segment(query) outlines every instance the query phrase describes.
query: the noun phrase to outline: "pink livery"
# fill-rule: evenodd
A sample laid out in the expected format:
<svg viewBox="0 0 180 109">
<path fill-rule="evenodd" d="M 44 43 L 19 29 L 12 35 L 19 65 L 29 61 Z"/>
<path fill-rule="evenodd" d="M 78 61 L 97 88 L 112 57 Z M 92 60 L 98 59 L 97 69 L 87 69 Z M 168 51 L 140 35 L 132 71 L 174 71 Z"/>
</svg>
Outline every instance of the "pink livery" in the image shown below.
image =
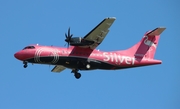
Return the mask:
<svg viewBox="0 0 180 109">
<path fill-rule="evenodd" d="M 71 37 L 74 35 L 70 34 L 70 29 L 69 27 L 68 34 L 65 34 L 66 38 L 65 40 L 68 44 L 68 47 L 43 46 L 37 45 L 33 45 L 27 46 L 22 50 L 14 54 L 15 57 L 19 60 L 23 61 L 24 67 L 25 68 L 26 68 L 28 63 L 39 64 L 55 65 L 55 66 L 52 70 L 52 72 L 60 72 L 66 69 L 67 68 L 72 69 L 72 73 L 74 73 L 74 75 L 78 80 L 81 76 L 81 75 L 78 70 L 92 70 L 99 69 L 108 70 L 123 69 L 137 67 L 152 65 L 161 64 L 162 62 L 163 61 L 154 59 L 155 54 L 158 44 L 160 36 L 160 34 L 166 29 L 163 27 L 159 27 L 153 30 L 146 32 L 141 40 L 136 44 L 130 48 L 126 50 L 106 52 L 104 51 L 96 50 L 96 48 L 104 39 L 109 31 L 109 29 L 112 24 L 115 20 L 115 18 L 113 17 L 108 17 L 110 18 L 106 18 L 101 22 L 91 31 L 86 35 L 83 37 Z"/>
</svg>

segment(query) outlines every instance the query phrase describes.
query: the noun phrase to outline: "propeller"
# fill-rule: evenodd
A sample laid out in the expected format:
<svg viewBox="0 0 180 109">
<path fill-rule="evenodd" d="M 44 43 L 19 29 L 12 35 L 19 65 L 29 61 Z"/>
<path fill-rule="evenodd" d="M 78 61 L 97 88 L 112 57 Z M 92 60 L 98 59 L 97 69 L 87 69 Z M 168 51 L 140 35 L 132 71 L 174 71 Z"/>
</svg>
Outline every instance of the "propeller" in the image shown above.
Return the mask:
<svg viewBox="0 0 180 109">
<path fill-rule="evenodd" d="M 70 34 L 70 28 L 69 26 L 68 33 L 67 35 L 65 32 L 65 37 L 66 37 L 65 41 L 67 42 L 68 46 L 69 47 L 71 39 L 73 35 L 74 34 Z M 66 45 L 66 44 L 65 43 L 65 45 Z"/>
</svg>

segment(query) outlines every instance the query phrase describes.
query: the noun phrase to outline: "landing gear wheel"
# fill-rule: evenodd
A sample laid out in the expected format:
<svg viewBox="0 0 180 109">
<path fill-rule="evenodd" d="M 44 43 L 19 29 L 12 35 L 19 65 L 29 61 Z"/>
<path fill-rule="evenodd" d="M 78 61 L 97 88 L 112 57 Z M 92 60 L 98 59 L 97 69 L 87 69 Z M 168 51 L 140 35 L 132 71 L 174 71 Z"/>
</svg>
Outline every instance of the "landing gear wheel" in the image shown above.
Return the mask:
<svg viewBox="0 0 180 109">
<path fill-rule="evenodd" d="M 23 61 L 24 66 L 22 67 L 27 68 L 27 66 L 28 66 L 26 61 Z"/>
<path fill-rule="evenodd" d="M 26 64 L 22 67 L 27 68 L 27 64 Z"/>
<path fill-rule="evenodd" d="M 80 73 L 74 73 L 75 78 L 78 79 L 82 76 L 81 75 Z"/>
</svg>

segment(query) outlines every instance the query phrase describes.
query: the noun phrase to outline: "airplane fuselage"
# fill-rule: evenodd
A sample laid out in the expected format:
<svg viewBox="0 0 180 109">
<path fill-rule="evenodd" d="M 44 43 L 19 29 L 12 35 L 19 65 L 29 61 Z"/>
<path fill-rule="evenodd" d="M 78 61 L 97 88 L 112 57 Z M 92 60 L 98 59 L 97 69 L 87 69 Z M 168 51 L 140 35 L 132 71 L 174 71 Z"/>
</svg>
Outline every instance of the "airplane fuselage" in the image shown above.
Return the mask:
<svg viewBox="0 0 180 109">
<path fill-rule="evenodd" d="M 161 61 L 153 60 L 145 58 L 144 58 L 139 62 L 134 56 L 124 55 L 120 52 L 106 52 L 97 50 L 87 49 L 86 47 L 86 49 L 79 47 L 73 47 L 65 48 L 49 46 L 43 46 L 35 45 L 31 48 L 27 48 L 20 51 L 15 54 L 15 57 L 20 60 L 25 61 L 29 63 L 45 64 L 52 65 L 62 65 L 68 68 L 74 69 L 75 68 L 82 70 L 102 69 L 108 70 L 115 69 L 120 69 L 134 67 L 150 65 L 155 64 L 161 64 Z M 87 65 L 90 65 L 88 69 L 87 66 Z"/>
</svg>

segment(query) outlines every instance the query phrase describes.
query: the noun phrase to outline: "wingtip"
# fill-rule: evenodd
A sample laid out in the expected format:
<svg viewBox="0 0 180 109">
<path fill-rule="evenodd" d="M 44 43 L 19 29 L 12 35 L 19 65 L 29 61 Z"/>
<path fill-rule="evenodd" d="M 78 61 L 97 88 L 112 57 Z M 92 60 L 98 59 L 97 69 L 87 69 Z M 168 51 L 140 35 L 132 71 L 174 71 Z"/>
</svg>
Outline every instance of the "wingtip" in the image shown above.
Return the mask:
<svg viewBox="0 0 180 109">
<path fill-rule="evenodd" d="M 108 17 L 105 19 L 116 19 L 116 17 Z"/>
<path fill-rule="evenodd" d="M 165 30 L 167 28 L 162 26 L 157 28 L 164 29 Z"/>
</svg>

